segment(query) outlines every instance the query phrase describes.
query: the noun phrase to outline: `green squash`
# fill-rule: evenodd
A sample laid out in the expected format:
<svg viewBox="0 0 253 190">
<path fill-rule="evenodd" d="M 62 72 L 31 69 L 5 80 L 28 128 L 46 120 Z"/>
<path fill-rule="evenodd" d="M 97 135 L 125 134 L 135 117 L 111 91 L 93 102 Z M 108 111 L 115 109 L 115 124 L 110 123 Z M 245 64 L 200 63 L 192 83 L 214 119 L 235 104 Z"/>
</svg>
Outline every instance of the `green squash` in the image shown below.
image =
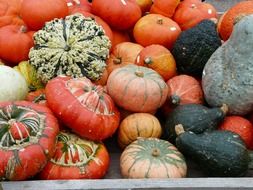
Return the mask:
<svg viewBox="0 0 253 190">
<path fill-rule="evenodd" d="M 38 76 L 45 83 L 51 79 L 59 75 L 67 75 L 76 78 L 85 76 L 94 81 L 98 80 L 101 78 L 106 66 L 105 60 L 108 56 L 111 44 L 102 27 L 98 25 L 92 18 L 84 16 L 80 14 L 76 14 L 65 17 L 65 19 L 54 19 L 53 21 L 47 22 L 43 28 L 34 34 L 34 46 L 29 53 L 29 62 L 36 68 Z"/>
<path fill-rule="evenodd" d="M 219 48 L 214 53 L 209 60 L 205 66 L 203 73 L 202 80 L 202 85 L 206 101 L 211 106 L 219 106 L 223 104 L 227 104 L 229 108 L 229 113 L 236 115 L 245 115 L 253 110 L 253 49 L 252 51 L 253 43 L 253 15 L 249 15 L 241 19 L 234 27 L 231 37 Z"/>
</svg>

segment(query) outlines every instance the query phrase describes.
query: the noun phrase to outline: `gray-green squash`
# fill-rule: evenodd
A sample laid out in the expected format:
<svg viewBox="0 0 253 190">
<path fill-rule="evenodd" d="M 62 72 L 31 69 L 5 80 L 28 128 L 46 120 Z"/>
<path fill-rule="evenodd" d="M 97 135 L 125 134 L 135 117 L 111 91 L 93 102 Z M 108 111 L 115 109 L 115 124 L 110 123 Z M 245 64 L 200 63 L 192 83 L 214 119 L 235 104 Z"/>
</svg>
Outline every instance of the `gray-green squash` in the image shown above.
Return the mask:
<svg viewBox="0 0 253 190">
<path fill-rule="evenodd" d="M 202 85 L 206 101 L 209 105 L 214 106 L 219 106 L 223 104 L 228 105 L 229 109 L 228 113 L 233 114 L 244 115 L 248 113 L 253 110 L 253 15 L 250 15 L 243 18 L 234 26 L 234 30 L 229 40 L 225 42 L 222 46 L 215 51 L 208 61 L 203 71 L 202 80 Z"/>
</svg>

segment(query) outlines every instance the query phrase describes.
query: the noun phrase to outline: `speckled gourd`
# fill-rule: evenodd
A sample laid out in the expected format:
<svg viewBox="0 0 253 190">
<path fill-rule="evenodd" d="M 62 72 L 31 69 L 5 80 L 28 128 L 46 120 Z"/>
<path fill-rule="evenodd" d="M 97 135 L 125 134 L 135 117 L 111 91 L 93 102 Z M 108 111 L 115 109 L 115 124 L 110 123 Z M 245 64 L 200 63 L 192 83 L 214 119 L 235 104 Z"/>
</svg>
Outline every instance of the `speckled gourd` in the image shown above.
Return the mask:
<svg viewBox="0 0 253 190">
<path fill-rule="evenodd" d="M 204 92 L 205 98 L 209 105 L 214 106 L 219 106 L 223 104 L 227 104 L 229 108 L 229 113 L 231 114 L 244 115 L 248 113 L 253 110 L 253 49 L 252 51 L 253 44 L 253 15 L 249 15 L 244 17 L 235 25 L 234 30 L 229 40 L 224 43 L 221 47 L 217 49 L 208 61 L 203 71 L 202 81 L 202 85 Z"/>
</svg>

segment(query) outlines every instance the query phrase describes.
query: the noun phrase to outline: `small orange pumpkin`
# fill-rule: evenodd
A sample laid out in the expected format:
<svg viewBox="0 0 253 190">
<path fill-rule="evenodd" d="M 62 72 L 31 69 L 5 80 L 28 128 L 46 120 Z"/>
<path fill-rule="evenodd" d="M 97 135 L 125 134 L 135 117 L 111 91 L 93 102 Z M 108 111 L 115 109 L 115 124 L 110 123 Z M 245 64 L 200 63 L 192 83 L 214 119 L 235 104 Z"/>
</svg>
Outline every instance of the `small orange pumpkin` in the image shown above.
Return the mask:
<svg viewBox="0 0 253 190">
<path fill-rule="evenodd" d="M 171 18 L 173 15 L 176 9 L 180 2 L 180 0 L 155 0 L 150 10 L 150 13 L 160 14 L 167 17 Z"/>
<path fill-rule="evenodd" d="M 152 45 L 145 47 L 139 54 L 136 59 L 136 61 L 135 63 L 140 66 L 144 66 L 152 69 L 159 73 L 163 78 L 166 81 L 172 77 L 176 75 L 176 64 L 175 60 L 173 56 L 168 49 L 163 46 L 159 45 Z"/>
<path fill-rule="evenodd" d="M 112 29 L 113 38 L 112 43 L 112 48 L 113 48 L 120 43 L 125 42 L 130 42 L 130 38 L 127 32 L 121 31 L 116 30 Z"/>
</svg>

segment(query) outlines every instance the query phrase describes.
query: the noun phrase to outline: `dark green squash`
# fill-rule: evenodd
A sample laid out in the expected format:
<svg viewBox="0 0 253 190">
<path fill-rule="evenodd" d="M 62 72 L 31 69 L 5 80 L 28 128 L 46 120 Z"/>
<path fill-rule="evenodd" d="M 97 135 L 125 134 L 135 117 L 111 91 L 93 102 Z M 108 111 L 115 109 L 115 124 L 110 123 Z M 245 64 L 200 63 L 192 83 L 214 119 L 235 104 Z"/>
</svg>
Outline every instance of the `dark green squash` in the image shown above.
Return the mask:
<svg viewBox="0 0 253 190">
<path fill-rule="evenodd" d="M 218 177 L 238 177 L 243 176 L 247 173 L 250 160 L 249 154 L 243 141 L 240 136 L 232 132 L 228 131 L 219 131 L 217 130 L 200 134 L 196 134 L 192 132 L 184 132 L 183 125 L 179 125 L 175 127 L 178 135 L 179 135 L 176 140 L 176 146 L 186 157 L 190 158 L 197 163 L 202 170 L 209 176 Z"/>
<path fill-rule="evenodd" d="M 204 20 L 196 26 L 188 30 L 182 32 L 176 41 L 173 48 L 172 53 L 176 61 L 178 71 L 181 73 L 197 76 L 201 76 L 204 67 L 210 57 L 217 48 L 221 45 L 221 41 L 218 35 L 216 30 L 216 26 L 213 21 L 209 20 Z"/>
<path fill-rule="evenodd" d="M 224 105 L 220 108 L 209 108 L 199 104 L 189 104 L 185 105 L 180 105 L 178 106 L 168 115 L 164 128 L 165 137 L 169 139 L 172 142 L 174 142 L 176 137 L 175 128 L 176 125 L 181 124 L 184 126 L 184 130 L 187 131 L 191 131 L 198 134 L 209 130 L 213 130 L 217 128 L 218 128 L 218 124 L 223 120 L 226 114 L 227 111 L 227 107 L 228 106 Z"/>
</svg>

